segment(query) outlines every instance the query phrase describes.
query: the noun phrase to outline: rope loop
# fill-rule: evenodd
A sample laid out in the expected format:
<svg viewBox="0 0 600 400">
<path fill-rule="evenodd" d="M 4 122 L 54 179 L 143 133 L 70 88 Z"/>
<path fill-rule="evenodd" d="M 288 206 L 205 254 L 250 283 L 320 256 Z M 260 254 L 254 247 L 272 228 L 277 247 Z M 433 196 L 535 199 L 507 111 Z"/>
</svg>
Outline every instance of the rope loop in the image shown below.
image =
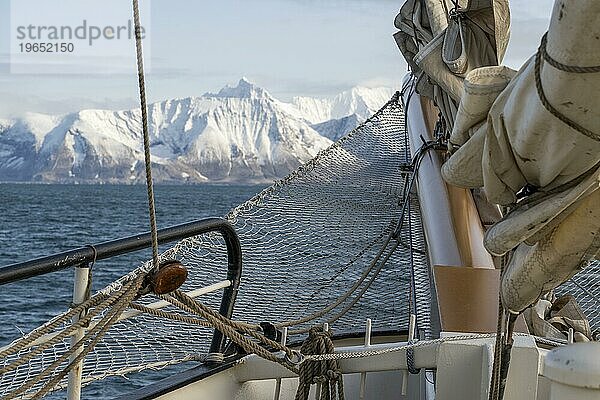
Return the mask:
<svg viewBox="0 0 600 400">
<path fill-rule="evenodd" d="M 592 66 L 586 67 L 570 65 L 564 64 L 556 60 L 550 56 L 547 50 L 547 31 L 543 36 L 541 40 L 540 49 L 543 59 L 555 68 L 565 72 L 576 73 L 600 73 L 600 66 Z"/>
<path fill-rule="evenodd" d="M 204 359 L 204 362 L 208 363 L 221 364 L 224 362 L 225 357 L 223 353 L 208 353 Z"/>
<path fill-rule="evenodd" d="M 291 354 L 284 353 L 284 358 L 285 362 L 293 366 L 298 366 L 303 363 L 306 359 L 303 354 L 299 351 L 295 350 L 291 350 Z"/>
<path fill-rule="evenodd" d="M 93 253 L 93 258 L 91 262 L 85 266 L 91 270 L 94 266 L 97 260 L 97 257 L 98 253 L 96 247 L 92 245 L 88 245 L 84 246 L 87 247 L 91 249 Z M 81 264 L 84 265 L 86 264 Z"/>
<path fill-rule="evenodd" d="M 593 132 L 585 128 L 576 122 L 567 117 L 553 106 L 549 101 L 544 91 L 542 83 L 541 74 L 544 60 L 554 67 L 565 72 L 582 73 L 600 72 L 600 66 L 596 67 L 586 67 L 570 66 L 560 63 L 549 56 L 546 49 L 547 39 L 547 32 L 542 38 L 541 42 L 535 57 L 535 62 L 534 69 L 536 90 L 542 104 L 546 110 L 562 122 L 573 129 L 586 136 L 596 141 L 600 141 L 600 135 Z"/>
</svg>

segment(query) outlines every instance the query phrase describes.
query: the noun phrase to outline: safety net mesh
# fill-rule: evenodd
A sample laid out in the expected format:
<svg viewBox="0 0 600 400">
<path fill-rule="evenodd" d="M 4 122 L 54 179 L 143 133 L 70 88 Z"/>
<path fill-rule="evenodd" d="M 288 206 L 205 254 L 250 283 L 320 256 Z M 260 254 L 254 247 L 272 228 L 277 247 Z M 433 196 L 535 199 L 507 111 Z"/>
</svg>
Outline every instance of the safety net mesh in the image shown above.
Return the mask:
<svg viewBox="0 0 600 400">
<path fill-rule="evenodd" d="M 592 333 L 597 339 L 600 339 L 600 260 L 593 260 L 587 267 L 583 269 L 556 290 L 557 295 L 571 295 L 575 297 L 579 305 L 589 321 Z"/>
<path fill-rule="evenodd" d="M 372 318 L 374 330 L 407 330 L 409 307 L 417 313 L 419 334 L 426 337 L 430 332 L 430 277 L 417 197 L 409 188 L 411 162 L 402 108 L 396 96 L 373 117 L 291 174 L 233 210 L 225 218 L 233 224 L 240 237 L 243 255 L 242 281 L 234 311 L 234 319 L 256 323 L 265 321 L 279 323 L 312 316 L 311 320 L 290 326 L 291 336 L 301 340 L 306 327 L 329 322 L 334 332 L 363 331 L 366 318 Z M 113 324 L 84 360 L 83 381 L 89 382 L 111 376 L 201 359 L 207 353 L 213 329 L 142 314 Z M 28 347 L 0 359 L 0 371 L 18 359 L 27 360 L 17 367 L 0 375 L 0 397 L 29 397 L 54 377 L 69 361 L 59 359 L 69 351 L 68 337 L 37 354 Z M 178 259 L 189 269 L 189 277 L 181 289 L 186 292 L 224 280 L 227 263 L 226 247 L 220 234 L 207 234 L 183 240 L 161 255 L 162 259 Z M 150 264 L 146 263 L 126 277 L 104 289 L 104 294 L 116 291 L 130 278 L 150 270 Z M 203 303 L 217 309 L 221 299 L 222 290 L 196 298 Z M 380 253 L 386 246 L 388 237 L 398 247 L 389 255 Z M 148 305 L 161 299 L 148 294 L 136 302 Z M 69 325 L 60 323 L 52 332 L 60 333 Z M 396 230 L 403 207 L 405 211 L 401 230 Z M 411 287 L 415 292 L 416 303 L 409 304 Z M 62 379 L 56 388 L 64 387 L 67 379 Z M 40 379 L 40 374 L 48 367 L 53 367 Z M 172 305 L 162 311 L 176 311 Z"/>
<path fill-rule="evenodd" d="M 292 339 L 302 339 L 307 327 L 328 322 L 334 332 L 363 331 L 365 318 L 372 318 L 374 330 L 406 330 L 410 311 L 417 313 L 418 334 L 422 337 L 430 337 L 430 272 L 417 198 L 409 186 L 412 173 L 403 111 L 396 96 L 369 120 L 284 179 L 276 183 L 225 216 L 234 226 L 240 236 L 244 262 L 242 278 L 233 319 L 255 323 L 270 322 L 275 324 L 311 316 L 310 320 L 290 325 Z M 114 323 L 84 360 L 83 383 L 147 369 L 158 369 L 188 361 L 201 361 L 208 351 L 213 329 L 141 313 Z M 37 343 L 18 351 L 0 350 L 0 398 L 30 398 L 67 365 L 70 345 L 68 337 L 59 337 L 57 343 L 36 353 Z M 179 259 L 189 269 L 189 276 L 181 290 L 187 292 L 223 281 L 227 263 L 225 242 L 219 234 L 206 234 L 183 240 L 162 254 L 161 259 Z M 600 329 L 600 262 L 595 261 L 559 288 L 557 292 L 573 294 L 589 318 L 593 332 Z M 151 266 L 148 262 L 103 290 L 105 294 L 117 293 L 127 281 L 148 271 Z M 196 298 L 204 304 L 218 308 L 223 291 L 215 291 Z M 61 322 L 46 334 L 46 340 L 54 333 L 60 334 L 70 325 Z M 161 300 L 152 294 L 135 301 L 147 305 Z M 170 305 L 161 309 L 166 312 L 181 312 Z M 66 379 L 61 379 L 54 389 L 65 388 Z M 394 245 L 390 254 L 381 251 L 390 248 L 389 238 Z M 98 320 L 106 314 L 106 309 L 93 320 Z M 126 308 L 125 315 L 134 311 Z M 15 368 L 15 360 L 22 360 Z"/>
</svg>

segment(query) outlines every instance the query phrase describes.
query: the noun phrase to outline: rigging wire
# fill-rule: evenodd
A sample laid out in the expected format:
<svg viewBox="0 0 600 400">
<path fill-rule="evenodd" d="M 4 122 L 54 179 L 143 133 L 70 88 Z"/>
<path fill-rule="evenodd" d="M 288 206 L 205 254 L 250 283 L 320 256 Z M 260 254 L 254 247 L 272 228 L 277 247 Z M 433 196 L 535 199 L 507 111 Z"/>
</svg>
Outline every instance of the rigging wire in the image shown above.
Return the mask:
<svg viewBox="0 0 600 400">
<path fill-rule="evenodd" d="M 151 159 L 148 123 L 147 107 L 145 83 L 141 32 L 141 28 L 139 10 L 139 0 L 133 0 L 133 11 L 135 32 L 138 81 L 139 89 L 142 124 L 146 180 L 148 203 L 150 225 L 152 248 L 153 269 L 157 269 L 159 264 L 158 249 L 158 240 L 155 207 L 153 184 L 151 166 Z"/>
</svg>

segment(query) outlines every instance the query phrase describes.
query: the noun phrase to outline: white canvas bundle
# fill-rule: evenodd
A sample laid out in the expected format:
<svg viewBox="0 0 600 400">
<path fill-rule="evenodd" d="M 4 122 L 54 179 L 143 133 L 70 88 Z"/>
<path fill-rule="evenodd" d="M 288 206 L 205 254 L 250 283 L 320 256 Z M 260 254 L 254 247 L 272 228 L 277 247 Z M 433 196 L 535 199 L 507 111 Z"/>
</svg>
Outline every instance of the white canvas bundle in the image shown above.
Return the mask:
<svg viewBox="0 0 600 400">
<path fill-rule="evenodd" d="M 460 98 L 464 76 L 470 71 L 481 66 L 495 65 L 502 60 L 507 46 L 509 33 L 509 15 L 508 0 L 407 0 L 395 20 L 395 25 L 401 31 L 395 34 L 396 41 L 412 71 L 418 78 L 416 86 L 418 93 L 434 100 L 448 126 L 452 125 L 457 112 L 457 104 Z"/>
<path fill-rule="evenodd" d="M 600 109 L 596 106 L 600 90 L 600 73 L 566 71 L 549 64 L 545 58 L 538 59 L 542 92 L 536 86 L 536 58 L 532 57 L 513 78 L 510 70 L 498 67 L 482 68 L 468 74 L 451 139 L 454 144 L 462 146 L 443 167 L 443 175 L 448 182 L 463 187 L 483 187 L 490 202 L 513 207 L 514 211 L 487 232 L 485 246 L 492 254 L 501 255 L 516 248 L 502 282 L 502 292 L 505 305 L 513 311 L 520 311 L 534 302 L 542 293 L 562 283 L 597 252 L 600 233 L 600 198 L 596 191 L 600 186 Z M 546 45 L 548 56 L 559 63 L 570 66 L 591 67 L 600 65 L 600 2 L 593 0 L 570 1 L 560 0 L 555 3 Z M 517 202 L 517 194 L 527 185 L 539 191 L 524 202 Z M 560 114 L 582 127 L 576 129 L 562 121 L 556 114 Z M 542 95 L 557 110 L 553 113 L 541 102 Z"/>
</svg>

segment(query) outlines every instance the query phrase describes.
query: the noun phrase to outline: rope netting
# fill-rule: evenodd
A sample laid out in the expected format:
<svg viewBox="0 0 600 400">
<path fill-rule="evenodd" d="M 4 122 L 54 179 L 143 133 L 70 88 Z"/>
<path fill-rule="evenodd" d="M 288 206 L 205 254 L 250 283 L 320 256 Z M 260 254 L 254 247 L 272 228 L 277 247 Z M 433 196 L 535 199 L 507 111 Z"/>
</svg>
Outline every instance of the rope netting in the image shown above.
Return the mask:
<svg viewBox="0 0 600 400">
<path fill-rule="evenodd" d="M 335 332 L 362 332 L 365 318 L 372 318 L 375 330 L 405 330 L 408 326 L 410 310 L 416 310 L 418 333 L 421 338 L 430 337 L 430 276 L 417 196 L 408 187 L 412 174 L 403 111 L 395 96 L 375 116 L 296 171 L 230 212 L 226 217 L 235 227 L 240 237 L 244 259 L 242 279 L 233 319 L 251 323 L 270 322 L 276 325 L 289 325 L 291 335 L 301 340 L 310 327 L 328 322 Z M 142 314 L 114 323 L 85 358 L 83 370 L 83 383 L 147 369 L 158 369 L 188 361 L 201 361 L 208 351 L 213 328 Z M 181 241 L 160 256 L 161 260 L 178 259 L 189 269 L 189 277 L 181 289 L 185 293 L 224 280 L 227 261 L 225 242 L 219 234 L 206 234 Z M 69 338 L 61 337 L 55 344 L 35 355 L 35 346 L 12 352 L 8 350 L 0 353 L 0 371 L 18 360 L 28 359 L 23 364 L 0 374 L 0 397 L 4 398 L 16 389 L 38 378 L 40 373 L 70 351 Z M 590 320 L 592 330 L 600 330 L 600 263 L 596 261 L 558 289 L 559 293 L 569 293 L 575 296 Z M 107 296 L 117 295 L 127 283 L 151 270 L 152 263 L 148 262 L 100 292 Z M 19 397 L 29 398 L 68 364 L 67 359 Z M 201 295 L 197 300 L 217 310 L 222 291 Z M 163 299 L 148 294 L 135 302 L 146 305 Z M 64 332 L 71 324 L 63 322 L 50 330 L 50 336 Z M 393 237 L 403 208 L 408 210 L 397 237 Z M 107 308 L 92 319 L 91 327 L 109 313 Z M 170 304 L 161 311 L 173 314 L 182 311 Z M 391 244 L 398 248 L 389 255 L 381 251 Z M 408 304 L 412 286 L 416 305 Z M 65 378 L 54 389 L 66 386 Z M 192 319 L 198 316 L 182 313 Z M 127 307 L 126 314 L 135 310 Z M 414 281 L 411 285 L 411 267 Z M 67 313 L 50 321 L 46 326 Z"/>
<path fill-rule="evenodd" d="M 576 298 L 579 305 L 589 321 L 591 330 L 596 338 L 600 338 L 600 260 L 593 260 L 589 265 L 562 285 L 557 288 L 556 292 L 558 296 L 570 294 Z"/>
<path fill-rule="evenodd" d="M 365 318 L 372 318 L 375 330 L 400 330 L 408 328 L 409 310 L 416 310 L 419 336 L 430 337 L 430 277 L 418 201 L 408 187 L 412 173 L 408 167 L 411 163 L 401 105 L 396 96 L 372 118 L 290 175 L 230 212 L 226 217 L 235 227 L 240 237 L 244 258 L 242 280 L 233 319 L 251 323 L 270 322 L 276 325 L 290 325 L 290 335 L 303 338 L 310 327 L 328 322 L 335 332 L 362 332 Z M 201 361 L 208 351 L 213 328 L 142 314 L 114 323 L 85 358 L 83 373 L 83 383 L 147 369 L 158 369 L 188 361 Z M 186 292 L 220 282 L 224 279 L 227 260 L 225 243 L 219 234 L 206 234 L 181 241 L 160 256 L 161 260 L 178 259 L 189 269 L 189 278 L 180 290 Z M 0 397 L 4 398 L 16 389 L 39 377 L 40 373 L 70 351 L 69 338 L 63 337 L 47 349 L 35 354 L 36 345 L 12 352 L 8 349 L 0 358 L 0 371 L 18 360 L 27 359 L 23 364 L 0 374 Z M 573 294 L 588 317 L 593 331 L 600 329 L 600 262 L 596 261 L 559 288 L 557 292 Z M 150 270 L 153 263 L 148 262 L 100 292 L 106 296 L 117 295 L 126 283 Z M 385 263 L 381 252 L 397 227 L 403 207 L 408 211 L 398 236 L 390 239 L 397 247 Z M 67 359 L 19 397 L 29 398 L 68 364 Z M 217 309 L 223 292 L 218 291 L 198 297 L 202 303 Z M 162 299 L 148 294 L 135 302 L 147 305 Z M 64 332 L 71 324 L 61 323 L 45 337 Z M 93 318 L 91 326 L 109 313 L 108 308 Z M 170 305 L 161 310 L 171 314 L 182 311 Z M 415 293 L 415 305 L 408 304 L 412 286 Z M 64 378 L 54 389 L 62 388 L 67 384 Z M 411 286 L 411 266 L 415 280 Z M 61 314 L 44 326 L 58 320 Z"/>
<path fill-rule="evenodd" d="M 411 163 L 402 108 L 396 96 L 372 118 L 288 176 L 230 212 L 226 217 L 235 227 L 241 239 L 244 264 L 241 283 L 233 319 L 253 323 L 267 322 L 290 325 L 290 335 L 303 339 L 309 327 L 327 322 L 335 332 L 363 331 L 365 318 L 372 318 L 374 330 L 406 330 L 409 319 L 410 269 L 414 264 L 414 288 L 416 295 L 417 325 L 421 336 L 428 336 L 430 315 L 429 270 L 417 196 L 408 190 L 411 172 L 407 168 Z M 208 351 L 213 329 L 206 327 L 142 314 L 114 323 L 84 360 L 83 381 L 87 382 L 151 368 L 156 369 L 181 362 L 202 360 Z M 206 234 L 181 241 L 160 256 L 160 260 L 179 259 L 189 270 L 188 280 L 180 289 L 186 292 L 225 280 L 227 258 L 225 243 L 219 234 Z M 4 397 L 16 388 L 33 379 L 70 349 L 67 337 L 15 368 L 0 375 L 0 397 Z M 101 291 L 108 296 L 117 293 L 125 283 L 148 271 L 153 265 L 149 262 Z M 405 200 L 410 205 L 398 236 L 390 239 L 398 248 L 390 254 L 379 255 L 396 229 Z M 0 370 L 31 353 L 33 346 L 0 358 Z M 198 301 L 217 310 L 222 295 L 221 291 L 201 296 Z M 35 384 L 24 396 L 29 396 L 57 375 L 53 372 Z M 146 305 L 161 300 L 152 294 L 135 301 Z M 169 313 L 182 312 L 170 304 L 161 310 Z M 63 332 L 69 323 L 53 328 L 54 333 Z M 103 317 L 107 311 L 102 311 L 92 322 Z M 56 388 L 65 387 L 64 378 Z M 66 366 L 69 361 L 64 361 L 57 370 Z"/>
</svg>

